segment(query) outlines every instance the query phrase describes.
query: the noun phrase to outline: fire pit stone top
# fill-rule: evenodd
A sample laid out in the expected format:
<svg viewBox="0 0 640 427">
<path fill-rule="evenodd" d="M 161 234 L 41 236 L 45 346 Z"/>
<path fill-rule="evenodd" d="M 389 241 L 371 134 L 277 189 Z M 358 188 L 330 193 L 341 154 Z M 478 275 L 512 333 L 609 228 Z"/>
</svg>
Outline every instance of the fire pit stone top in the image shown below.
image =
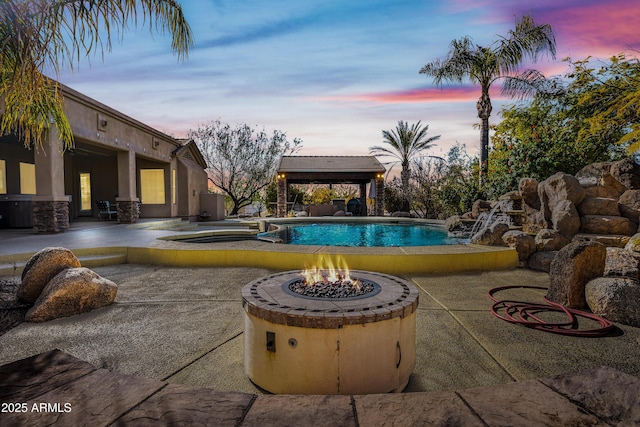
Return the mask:
<svg viewBox="0 0 640 427">
<path fill-rule="evenodd" d="M 359 271 L 351 271 L 352 277 L 378 284 L 380 289 L 370 296 L 365 295 L 355 298 L 335 299 L 303 297 L 284 290 L 283 285 L 302 276 L 300 271 L 288 271 L 267 276 L 256 280 L 244 286 L 242 290 L 243 307 L 247 313 L 272 323 L 309 328 L 334 329 L 346 325 L 371 323 L 398 317 L 405 317 L 417 310 L 419 293 L 415 286 L 400 278 L 382 273 Z"/>
</svg>

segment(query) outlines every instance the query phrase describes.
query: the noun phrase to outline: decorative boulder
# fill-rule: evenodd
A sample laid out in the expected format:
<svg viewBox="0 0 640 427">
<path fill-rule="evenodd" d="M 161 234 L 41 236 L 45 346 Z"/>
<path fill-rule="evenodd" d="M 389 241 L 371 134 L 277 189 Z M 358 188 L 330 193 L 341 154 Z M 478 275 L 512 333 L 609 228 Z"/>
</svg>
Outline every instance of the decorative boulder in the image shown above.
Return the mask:
<svg viewBox="0 0 640 427">
<path fill-rule="evenodd" d="M 620 216 L 620 210 L 618 206 L 618 202 L 617 199 L 597 197 L 587 197 L 576 207 L 580 216 L 591 215 Z"/>
<path fill-rule="evenodd" d="M 36 301 L 33 307 L 26 313 L 25 321 L 40 322 L 87 312 L 113 303 L 117 293 L 117 285 L 111 281 L 86 268 L 69 268 L 62 271 L 49 282 Z"/>
<path fill-rule="evenodd" d="M 548 274 L 550 271 L 550 266 L 558 251 L 549 251 L 547 252 L 537 252 L 531 255 L 527 262 L 527 266 L 529 269 L 547 272 Z"/>
<path fill-rule="evenodd" d="M 571 242 L 557 231 L 549 229 L 543 229 L 536 235 L 534 240 L 538 251 L 557 251 Z"/>
<path fill-rule="evenodd" d="M 462 225 L 462 219 L 461 217 L 457 215 L 453 215 L 445 220 L 445 229 L 449 232 L 451 232 Z"/>
<path fill-rule="evenodd" d="M 473 219 L 477 219 L 480 215 L 483 212 L 487 212 L 491 210 L 492 206 L 490 202 L 483 200 L 478 199 L 480 200 L 475 200 L 472 206 L 472 211 L 471 209 L 472 217 Z"/>
<path fill-rule="evenodd" d="M 625 246 L 625 250 L 631 251 L 637 254 L 640 254 L 640 233 L 636 234 L 634 234 L 629 240 Z"/>
<path fill-rule="evenodd" d="M 636 224 L 640 223 L 640 190 L 627 190 L 622 194 L 618 200 L 619 208 L 621 215 L 629 219 Z"/>
<path fill-rule="evenodd" d="M 604 245 L 596 242 L 572 242 L 559 251 L 550 266 L 550 285 L 547 292 L 547 298 L 550 300 L 570 308 L 581 309 L 585 307 L 585 286 L 590 280 L 603 275 L 605 266 L 606 252 Z"/>
<path fill-rule="evenodd" d="M 583 233 L 596 234 L 633 235 L 637 232 L 638 226 L 628 219 L 623 217 L 615 216 L 591 215 L 586 215 L 581 218 L 581 230 Z"/>
<path fill-rule="evenodd" d="M 640 284 L 637 279 L 617 277 L 613 278 L 604 277 L 594 279 L 587 283 L 585 291 L 587 304 L 593 313 L 613 321 L 636 327 L 640 327 Z"/>
<path fill-rule="evenodd" d="M 610 247 L 606 247 L 607 254 L 605 264 L 604 277 L 624 277 L 636 279 L 640 279 L 640 274 L 639 255 L 622 248 Z"/>
<path fill-rule="evenodd" d="M 34 254 L 28 261 L 23 270 L 21 284 L 18 289 L 17 295 L 20 300 L 29 303 L 34 303 L 38 298 L 49 281 L 62 271 L 68 268 L 75 268 L 80 267 L 80 263 L 76 256 L 68 249 L 60 247 L 47 247 Z"/>
<path fill-rule="evenodd" d="M 576 178 L 571 175 L 562 172 L 558 172 L 540 183 L 538 186 L 538 193 L 541 204 L 541 210 L 544 214 L 546 219 L 549 220 L 552 218 L 552 213 L 559 203 L 566 200 L 571 201 L 574 205 L 578 205 L 585 197 L 585 191 Z"/>
<path fill-rule="evenodd" d="M 577 210 L 573 202 L 569 200 L 560 200 L 555 206 L 552 211 L 551 221 L 553 225 L 553 229 L 557 231 L 562 235 L 568 238 L 570 238 L 577 234 L 581 226 L 581 221 Z"/>
<path fill-rule="evenodd" d="M 521 195 L 525 203 L 529 206 L 537 210 L 541 209 L 540 208 L 540 199 L 538 193 L 538 181 L 532 178 L 522 178 L 519 182 L 518 188 Z"/>
<path fill-rule="evenodd" d="M 585 188 L 585 195 L 589 197 L 596 197 L 611 198 L 616 199 L 628 189 L 618 182 L 614 177 L 607 173 L 602 176 L 599 184 L 593 187 L 589 187 Z"/>
<path fill-rule="evenodd" d="M 602 177 L 610 173 L 612 162 L 596 162 L 583 167 L 580 171 L 575 174 L 575 176 L 583 187 L 591 187 L 595 186 L 600 185 Z"/>
<path fill-rule="evenodd" d="M 525 203 L 523 206 L 525 212 L 523 217 L 521 218 L 522 222 L 522 231 L 526 232 L 530 234 L 537 234 L 541 230 L 550 227 L 542 212 L 531 207 Z"/>
<path fill-rule="evenodd" d="M 339 210 L 337 211 L 332 215 L 335 216 L 344 216 L 346 215 L 344 211 L 343 210 Z"/>
<path fill-rule="evenodd" d="M 517 230 L 509 230 L 502 237 L 503 242 L 508 246 L 516 249 L 518 254 L 519 264 L 520 267 L 525 267 L 529 258 L 536 250 L 534 238 L 528 234 Z"/>
<path fill-rule="evenodd" d="M 484 228 L 474 235 L 471 239 L 471 243 L 475 244 L 495 246 L 503 246 L 502 236 L 509 230 L 509 226 L 507 224 L 500 222 L 496 222 L 487 227 Z"/>
<path fill-rule="evenodd" d="M 614 162 L 611 166 L 610 173 L 616 180 L 629 189 L 636 189 L 640 188 L 640 165 L 636 164 L 631 158 L 627 158 L 618 162 Z"/>
</svg>

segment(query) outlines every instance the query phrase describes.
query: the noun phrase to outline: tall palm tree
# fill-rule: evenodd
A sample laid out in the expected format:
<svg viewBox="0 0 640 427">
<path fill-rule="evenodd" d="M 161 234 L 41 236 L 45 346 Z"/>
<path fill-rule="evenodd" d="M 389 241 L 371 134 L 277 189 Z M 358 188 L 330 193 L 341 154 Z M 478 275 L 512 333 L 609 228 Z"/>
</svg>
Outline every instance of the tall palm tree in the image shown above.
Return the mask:
<svg viewBox="0 0 640 427">
<path fill-rule="evenodd" d="M 380 146 L 374 146 L 370 147 L 370 154 L 377 156 L 388 156 L 397 159 L 393 163 L 392 167 L 399 163 L 402 167 L 401 176 L 403 199 L 403 211 L 409 211 L 409 182 L 411 175 L 411 162 L 417 158 L 420 153 L 434 146 L 434 142 L 438 140 L 440 136 L 427 137 L 428 125 L 422 126 L 420 121 L 410 126 L 407 122 L 400 120 L 395 130 L 382 130 L 383 142 L 390 147 Z"/>
<path fill-rule="evenodd" d="M 481 95 L 476 105 L 478 116 L 481 120 L 480 180 L 481 185 L 488 169 L 489 119 L 492 109 L 489 91 L 491 84 L 500 79 L 505 81 L 501 92 L 510 96 L 525 96 L 534 92 L 539 85 L 545 82 L 544 76 L 536 70 L 528 70 L 518 75 L 516 74 L 524 61 L 536 62 L 540 54 L 547 52 L 555 59 L 555 36 L 549 24 L 537 25 L 529 15 L 525 15 L 520 20 L 516 20 L 515 30 L 509 30 L 507 37 L 499 36 L 497 40 L 488 46 L 477 45 L 467 36 L 451 42 L 450 49 L 445 59 L 437 59 L 427 64 L 421 69 L 419 73 L 432 76 L 436 85 L 441 86 L 443 82 L 462 83 L 465 77 L 473 83 L 481 86 Z"/>
<path fill-rule="evenodd" d="M 73 66 L 86 56 L 96 51 L 104 56 L 105 51 L 111 51 L 112 30 L 121 38 L 124 31 L 132 24 L 136 25 L 140 19 L 153 32 L 170 33 L 172 38 L 171 45 L 179 59 L 184 59 L 193 43 L 191 31 L 178 2 L 171 0 L 1 0 L 0 5 L 0 106 L 0 135 L 14 133 L 23 139 L 25 146 L 42 145 L 46 131 L 51 124 L 55 124 L 64 148 L 72 147 L 73 141 L 72 131 L 63 109 L 63 102 L 59 85 L 55 80 L 62 66 Z M 45 73 L 52 75 L 54 79 L 48 78 Z"/>
</svg>

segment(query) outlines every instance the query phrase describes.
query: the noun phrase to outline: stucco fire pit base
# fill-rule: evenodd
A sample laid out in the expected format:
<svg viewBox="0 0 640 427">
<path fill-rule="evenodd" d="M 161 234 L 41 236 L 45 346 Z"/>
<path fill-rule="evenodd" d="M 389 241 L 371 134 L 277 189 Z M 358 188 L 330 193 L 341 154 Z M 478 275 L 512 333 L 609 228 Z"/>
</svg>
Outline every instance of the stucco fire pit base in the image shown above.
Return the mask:
<svg viewBox="0 0 640 427">
<path fill-rule="evenodd" d="M 371 272 L 351 271 L 351 277 L 376 283 L 380 292 L 364 297 L 341 299 L 322 299 L 302 297 L 286 291 L 282 286 L 302 276 L 298 270 L 272 275 L 256 280 L 243 287 L 242 294 L 245 313 L 244 352 L 245 372 L 256 385 L 272 393 L 287 394 L 361 394 L 399 392 L 407 385 L 415 363 L 416 309 L 418 305 L 418 290 L 405 280 L 389 275 Z"/>
</svg>

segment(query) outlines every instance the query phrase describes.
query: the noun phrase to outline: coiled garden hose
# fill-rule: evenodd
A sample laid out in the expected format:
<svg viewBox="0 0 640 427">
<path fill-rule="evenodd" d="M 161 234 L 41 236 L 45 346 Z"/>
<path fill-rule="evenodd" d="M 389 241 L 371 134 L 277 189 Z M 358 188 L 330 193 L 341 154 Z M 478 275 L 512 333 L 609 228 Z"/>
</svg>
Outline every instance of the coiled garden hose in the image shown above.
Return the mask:
<svg viewBox="0 0 640 427">
<path fill-rule="evenodd" d="M 569 308 L 544 298 L 546 304 L 542 304 L 511 300 L 501 300 L 495 297 L 498 292 L 513 289 L 532 289 L 547 290 L 547 287 L 511 285 L 491 289 L 488 293 L 489 298 L 494 302 L 491 311 L 493 315 L 510 323 L 517 324 L 530 328 L 558 334 L 580 337 L 600 337 L 608 334 L 615 326 L 611 321 L 589 312 Z M 545 312 L 557 312 L 566 314 L 567 321 L 562 322 L 547 322 L 541 318 L 540 314 Z M 578 329 L 578 318 L 585 318 L 599 323 L 601 327 L 593 329 Z"/>
</svg>

